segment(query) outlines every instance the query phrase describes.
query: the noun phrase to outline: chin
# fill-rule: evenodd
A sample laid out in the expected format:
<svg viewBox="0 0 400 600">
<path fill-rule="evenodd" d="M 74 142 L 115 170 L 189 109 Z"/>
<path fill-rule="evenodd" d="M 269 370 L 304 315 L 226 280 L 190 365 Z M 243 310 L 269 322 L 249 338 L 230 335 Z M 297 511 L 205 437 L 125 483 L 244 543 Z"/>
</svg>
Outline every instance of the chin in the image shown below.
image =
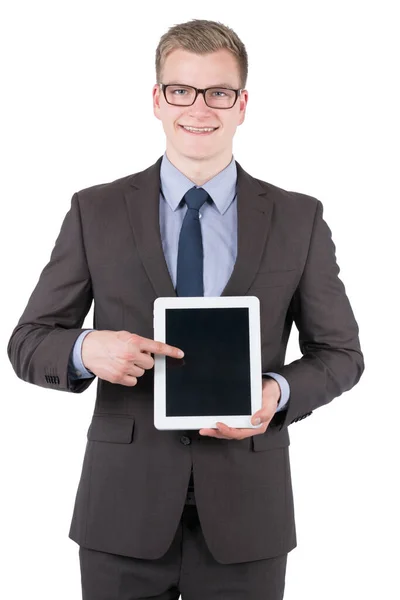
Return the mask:
<svg viewBox="0 0 400 600">
<path fill-rule="evenodd" d="M 179 150 L 180 154 L 188 158 L 192 159 L 203 160 L 211 158 L 215 154 L 212 150 L 207 151 L 199 149 L 198 150 L 191 148 L 181 148 L 183 149 Z"/>
</svg>

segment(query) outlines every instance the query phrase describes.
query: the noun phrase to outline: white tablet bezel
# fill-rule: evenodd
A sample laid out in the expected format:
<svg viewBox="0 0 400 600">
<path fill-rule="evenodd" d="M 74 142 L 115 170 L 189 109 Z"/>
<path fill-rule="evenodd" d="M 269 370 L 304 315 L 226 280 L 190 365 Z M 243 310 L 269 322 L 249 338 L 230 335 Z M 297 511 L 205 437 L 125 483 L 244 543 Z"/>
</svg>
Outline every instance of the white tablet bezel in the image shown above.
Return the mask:
<svg viewBox="0 0 400 600">
<path fill-rule="evenodd" d="M 260 302 L 258 297 L 252 296 L 221 296 L 209 297 L 160 297 L 155 300 L 153 313 L 154 321 L 154 339 L 165 343 L 166 339 L 165 322 L 165 309 L 188 308 L 201 308 L 244 307 L 249 309 L 250 380 L 251 396 L 251 413 L 247 415 L 225 415 L 174 417 L 166 416 L 166 390 L 165 385 L 166 363 L 166 356 L 154 354 L 154 425 L 159 430 L 216 428 L 216 422 L 222 422 L 231 427 L 256 429 L 260 427 L 251 424 L 251 416 L 262 407 L 262 374 L 261 351 L 260 318 Z"/>
</svg>

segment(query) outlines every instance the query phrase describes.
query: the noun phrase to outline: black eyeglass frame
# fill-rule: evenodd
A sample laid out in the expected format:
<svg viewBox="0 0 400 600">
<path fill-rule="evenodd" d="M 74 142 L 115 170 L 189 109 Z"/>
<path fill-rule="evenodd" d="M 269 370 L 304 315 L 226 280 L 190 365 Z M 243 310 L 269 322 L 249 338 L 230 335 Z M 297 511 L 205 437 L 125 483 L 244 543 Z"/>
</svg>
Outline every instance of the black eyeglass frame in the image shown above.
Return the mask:
<svg viewBox="0 0 400 600">
<path fill-rule="evenodd" d="M 196 87 L 184 84 L 164 84 L 160 82 L 158 84 L 163 92 L 166 102 L 171 105 L 176 106 L 192 106 L 196 101 L 198 94 L 202 93 L 205 104 L 210 108 L 215 108 L 219 110 L 228 110 L 234 107 L 237 101 L 237 100 L 244 88 L 236 89 L 216 86 L 212 86 L 208 88 L 202 89 L 196 88 Z M 213 89 L 234 91 L 236 95 L 234 102 L 231 107 L 217 107 L 208 105 L 207 103 L 205 94 L 209 89 Z M 188 104 L 182 104 L 178 105 L 168 101 L 166 95 L 166 88 L 169 86 L 180 86 L 193 89 L 196 93 L 195 97 L 192 103 Z"/>
</svg>

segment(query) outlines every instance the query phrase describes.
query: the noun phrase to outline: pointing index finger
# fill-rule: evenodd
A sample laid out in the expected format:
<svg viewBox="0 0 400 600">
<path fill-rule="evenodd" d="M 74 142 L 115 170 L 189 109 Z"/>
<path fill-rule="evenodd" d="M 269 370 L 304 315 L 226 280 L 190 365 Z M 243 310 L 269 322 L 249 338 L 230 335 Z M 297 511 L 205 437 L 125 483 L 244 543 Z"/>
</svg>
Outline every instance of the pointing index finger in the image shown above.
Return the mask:
<svg viewBox="0 0 400 600">
<path fill-rule="evenodd" d="M 151 351 L 149 352 L 162 355 L 169 356 L 175 358 L 181 358 L 184 356 L 184 352 L 178 348 L 164 343 L 159 341 L 151 340 L 144 340 L 140 345 L 141 350 Z"/>
</svg>

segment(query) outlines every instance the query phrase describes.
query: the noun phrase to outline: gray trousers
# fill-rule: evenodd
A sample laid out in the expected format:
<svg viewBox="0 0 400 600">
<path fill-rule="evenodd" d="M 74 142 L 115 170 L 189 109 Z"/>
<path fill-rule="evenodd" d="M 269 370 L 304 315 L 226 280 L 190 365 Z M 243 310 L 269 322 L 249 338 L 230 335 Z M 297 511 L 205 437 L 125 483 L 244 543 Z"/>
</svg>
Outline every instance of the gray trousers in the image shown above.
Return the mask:
<svg viewBox="0 0 400 600">
<path fill-rule="evenodd" d="M 188 496 L 176 534 L 170 548 L 161 558 L 154 560 L 139 559 L 93 550 L 80 546 L 79 550 L 82 590 L 82 600 L 142 600 L 146 599 L 159 600 L 222 600 L 282 600 L 284 594 L 287 554 L 267 559 L 242 563 L 224 564 L 216 562 L 209 551 L 202 533 L 193 492 L 188 489 Z"/>
</svg>

